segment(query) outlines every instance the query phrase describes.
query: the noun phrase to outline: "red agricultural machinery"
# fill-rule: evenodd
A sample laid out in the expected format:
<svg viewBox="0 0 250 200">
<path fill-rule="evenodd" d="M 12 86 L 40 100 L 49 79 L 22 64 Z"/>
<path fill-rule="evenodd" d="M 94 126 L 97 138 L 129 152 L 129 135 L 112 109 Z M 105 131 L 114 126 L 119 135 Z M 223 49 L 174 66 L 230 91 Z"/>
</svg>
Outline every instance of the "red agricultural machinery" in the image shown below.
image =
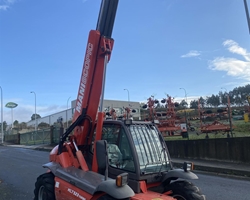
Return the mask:
<svg viewBox="0 0 250 200">
<path fill-rule="evenodd" d="M 216 113 L 211 110 L 203 110 L 198 100 L 198 106 L 200 122 L 200 132 L 206 134 L 206 138 L 209 138 L 208 134 L 211 133 L 218 134 L 216 133 L 222 132 L 223 134 L 226 133 L 228 138 L 231 135 L 229 134 L 230 132 L 232 137 L 233 136 L 232 132 L 233 128 L 234 128 L 232 124 L 231 113 L 230 103 L 228 99 L 228 106 L 225 108 L 220 108 L 219 110 L 218 108 Z M 228 121 L 228 123 L 222 122 L 222 118 L 223 119 Z"/>
<path fill-rule="evenodd" d="M 148 118 L 145 120 L 153 121 L 157 121 L 157 126 L 160 131 L 164 137 L 175 136 L 181 136 L 184 138 L 188 138 L 188 134 L 187 130 L 186 119 L 184 118 L 177 117 L 176 112 L 176 107 L 180 106 L 179 105 L 176 101 L 175 103 L 174 100 L 171 96 L 167 95 L 167 98 L 162 98 L 161 103 L 165 105 L 166 111 L 162 112 L 156 112 L 155 110 L 155 106 L 160 102 L 151 96 L 143 107 L 144 109 L 148 108 L 149 112 Z"/>
</svg>

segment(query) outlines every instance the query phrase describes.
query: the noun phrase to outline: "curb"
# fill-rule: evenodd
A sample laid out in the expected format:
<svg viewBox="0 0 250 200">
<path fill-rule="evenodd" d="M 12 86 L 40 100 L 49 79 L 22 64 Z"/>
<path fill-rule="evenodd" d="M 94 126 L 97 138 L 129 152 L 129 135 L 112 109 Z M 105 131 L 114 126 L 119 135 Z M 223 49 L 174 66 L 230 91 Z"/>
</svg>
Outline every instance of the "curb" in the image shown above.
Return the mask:
<svg viewBox="0 0 250 200">
<path fill-rule="evenodd" d="M 194 165 L 194 170 L 202 171 L 205 172 L 209 172 L 221 174 L 233 176 L 239 176 L 246 177 L 250 178 L 250 172 L 248 171 L 233 169 L 229 169 L 217 167 L 205 166 L 197 164 Z M 181 168 L 183 167 L 183 163 L 175 162 L 174 161 L 172 162 L 174 167 Z"/>
<path fill-rule="evenodd" d="M 36 147 L 38 148 L 33 149 L 36 150 L 41 151 L 45 151 L 50 152 L 53 148 L 52 149 L 46 148 Z"/>
</svg>

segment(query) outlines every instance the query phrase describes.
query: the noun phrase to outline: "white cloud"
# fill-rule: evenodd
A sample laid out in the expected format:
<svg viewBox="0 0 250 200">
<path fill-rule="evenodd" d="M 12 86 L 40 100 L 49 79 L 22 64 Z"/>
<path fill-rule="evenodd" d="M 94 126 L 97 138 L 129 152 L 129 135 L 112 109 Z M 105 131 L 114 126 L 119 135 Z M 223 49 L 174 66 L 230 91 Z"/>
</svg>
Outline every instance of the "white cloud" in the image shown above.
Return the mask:
<svg viewBox="0 0 250 200">
<path fill-rule="evenodd" d="M 35 105 L 25 105 L 20 103 L 19 102 L 17 107 L 13 109 L 13 121 L 18 120 L 20 124 L 22 122 L 27 122 L 31 120 L 31 116 L 35 113 L 34 106 Z M 60 112 L 66 109 L 65 107 L 59 106 L 37 106 L 36 109 L 37 114 L 38 114 L 42 117 L 46 117 L 46 116 Z M 12 114 L 11 109 L 6 108 L 4 107 L 3 117 L 3 121 L 6 121 L 9 126 L 12 122 Z M 14 101 L 12 102 L 16 102 L 18 101 Z"/>
<path fill-rule="evenodd" d="M 10 7 L 8 5 L 0 5 L 0 10 L 6 10 Z"/>
<path fill-rule="evenodd" d="M 11 7 L 9 6 L 13 4 L 17 1 L 15 0 L 0 0 L 0 10 L 4 10 L 5 11 L 9 9 Z"/>
<path fill-rule="evenodd" d="M 245 59 L 242 60 L 231 57 L 226 57 L 228 58 L 222 57 L 216 57 L 214 60 L 210 61 L 209 66 L 210 69 L 219 71 L 223 71 L 227 72 L 227 75 L 235 77 L 244 79 L 245 80 L 250 81 L 250 53 L 247 52 L 247 50 L 239 46 L 235 41 L 231 40 L 227 40 L 223 42 L 223 46 L 227 47 L 227 50 L 232 53 L 240 55 Z"/>
<path fill-rule="evenodd" d="M 236 54 L 241 55 L 246 59 L 244 60 L 250 61 L 250 53 L 247 52 L 247 50 L 239 46 L 238 43 L 234 42 L 236 41 L 230 40 L 225 40 L 227 41 L 223 42 L 223 45 L 228 48 L 229 51 Z"/>
<path fill-rule="evenodd" d="M 196 57 L 202 54 L 199 53 L 201 52 L 194 50 L 192 50 L 186 54 L 185 54 L 180 57 L 184 58 L 191 57 Z"/>
</svg>

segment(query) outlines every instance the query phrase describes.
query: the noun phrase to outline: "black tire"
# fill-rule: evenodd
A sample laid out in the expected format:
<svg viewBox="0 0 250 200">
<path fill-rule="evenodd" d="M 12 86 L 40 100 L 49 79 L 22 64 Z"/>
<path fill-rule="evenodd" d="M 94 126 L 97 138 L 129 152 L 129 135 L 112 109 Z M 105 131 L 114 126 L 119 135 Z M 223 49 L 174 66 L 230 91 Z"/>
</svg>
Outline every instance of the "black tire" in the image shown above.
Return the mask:
<svg viewBox="0 0 250 200">
<path fill-rule="evenodd" d="M 198 187 L 194 185 L 190 182 L 186 181 L 175 181 L 165 187 L 164 192 L 171 192 L 170 196 L 174 197 L 177 200 L 206 200 L 205 195 L 202 195 Z"/>
<path fill-rule="evenodd" d="M 36 182 L 35 185 L 34 196 L 35 194 L 34 200 L 55 200 L 54 185 L 55 185 L 54 176 L 51 172 L 50 173 L 46 173 L 41 175 L 38 177 Z"/>
</svg>

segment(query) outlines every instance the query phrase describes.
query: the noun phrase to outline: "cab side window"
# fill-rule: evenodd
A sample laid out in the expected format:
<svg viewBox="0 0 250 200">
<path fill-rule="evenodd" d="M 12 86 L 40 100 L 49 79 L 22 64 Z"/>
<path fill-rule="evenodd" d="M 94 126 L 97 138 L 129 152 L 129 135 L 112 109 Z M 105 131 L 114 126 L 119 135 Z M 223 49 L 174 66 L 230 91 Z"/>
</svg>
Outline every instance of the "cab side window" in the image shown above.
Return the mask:
<svg viewBox="0 0 250 200">
<path fill-rule="evenodd" d="M 131 171 L 133 172 L 135 171 L 133 158 L 128 140 L 124 130 L 122 126 L 115 125 L 111 124 L 113 125 L 104 125 L 103 127 L 102 140 L 106 140 L 108 144 L 108 153 L 109 163 L 112 167 L 121 168 L 125 170 Z"/>
</svg>

